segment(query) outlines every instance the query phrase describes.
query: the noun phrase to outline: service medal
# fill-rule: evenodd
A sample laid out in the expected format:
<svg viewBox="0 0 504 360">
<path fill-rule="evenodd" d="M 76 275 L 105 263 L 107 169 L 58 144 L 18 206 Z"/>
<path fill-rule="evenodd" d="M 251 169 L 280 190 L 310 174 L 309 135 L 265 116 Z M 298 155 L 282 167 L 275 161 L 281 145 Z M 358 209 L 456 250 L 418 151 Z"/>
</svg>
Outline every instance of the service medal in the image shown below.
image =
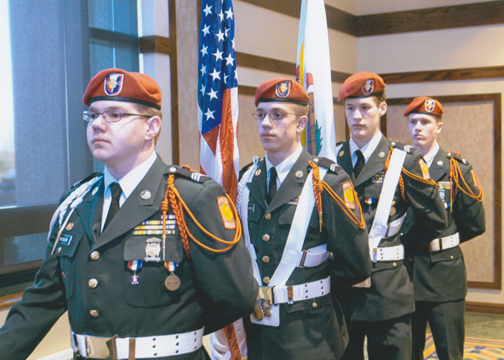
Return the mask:
<svg viewBox="0 0 504 360">
<path fill-rule="evenodd" d="M 134 275 L 130 277 L 130 281 L 131 283 L 134 287 L 138 286 L 140 280 L 140 276 L 136 275 Z"/>
<path fill-rule="evenodd" d="M 141 260 L 129 260 L 127 266 L 129 270 L 133 271 L 133 275 L 129 278 L 131 283 L 134 287 L 138 286 L 141 277 L 136 274 L 136 271 L 141 269 L 143 265 L 143 261 Z"/>
<path fill-rule="evenodd" d="M 168 276 L 167 276 L 164 282 L 165 288 L 170 291 L 175 291 L 179 289 L 181 282 L 180 278 L 176 275 L 173 273 L 172 273 Z"/>
</svg>

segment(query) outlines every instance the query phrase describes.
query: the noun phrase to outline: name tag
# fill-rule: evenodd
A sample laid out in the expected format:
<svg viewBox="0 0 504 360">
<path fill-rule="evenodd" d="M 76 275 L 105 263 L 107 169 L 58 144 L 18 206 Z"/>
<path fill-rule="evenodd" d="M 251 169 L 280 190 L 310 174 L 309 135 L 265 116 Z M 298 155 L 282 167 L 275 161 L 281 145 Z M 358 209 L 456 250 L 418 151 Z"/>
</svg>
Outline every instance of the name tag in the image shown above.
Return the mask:
<svg viewBox="0 0 504 360">
<path fill-rule="evenodd" d="M 68 235 L 63 235 L 58 239 L 58 243 L 63 244 L 61 245 L 66 245 L 66 246 L 70 245 L 72 238 L 72 236 Z"/>
</svg>

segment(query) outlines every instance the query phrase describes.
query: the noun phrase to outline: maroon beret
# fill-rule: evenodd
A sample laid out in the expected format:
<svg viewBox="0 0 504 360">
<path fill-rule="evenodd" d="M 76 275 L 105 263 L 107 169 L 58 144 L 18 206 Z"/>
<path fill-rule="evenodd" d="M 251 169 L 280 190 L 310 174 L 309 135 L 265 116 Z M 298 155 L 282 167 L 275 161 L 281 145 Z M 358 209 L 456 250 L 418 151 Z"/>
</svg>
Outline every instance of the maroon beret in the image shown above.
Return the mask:
<svg viewBox="0 0 504 360">
<path fill-rule="evenodd" d="M 404 112 L 404 116 L 408 116 L 412 113 L 421 113 L 436 116 L 440 118 L 444 111 L 442 104 L 438 101 L 429 97 L 417 97 L 410 103 Z"/>
<path fill-rule="evenodd" d="M 130 102 L 141 104 L 160 110 L 162 97 L 160 88 L 153 78 L 147 75 L 135 72 L 130 72 L 120 69 L 111 68 L 100 71 L 90 80 L 83 97 L 83 103 L 89 107 L 92 102 L 102 100 L 108 100 Z"/>
<path fill-rule="evenodd" d="M 383 80 L 378 74 L 370 72 L 363 71 L 352 75 L 345 80 L 342 85 L 340 89 L 338 97 L 338 101 L 344 100 L 346 98 L 356 98 L 363 97 L 376 96 L 384 91 L 386 85 Z"/>
<path fill-rule="evenodd" d="M 276 78 L 264 82 L 257 88 L 255 96 L 255 106 L 257 107 L 260 102 L 289 102 L 302 105 L 308 105 L 309 97 L 304 87 L 299 83 L 288 78 Z"/>
</svg>

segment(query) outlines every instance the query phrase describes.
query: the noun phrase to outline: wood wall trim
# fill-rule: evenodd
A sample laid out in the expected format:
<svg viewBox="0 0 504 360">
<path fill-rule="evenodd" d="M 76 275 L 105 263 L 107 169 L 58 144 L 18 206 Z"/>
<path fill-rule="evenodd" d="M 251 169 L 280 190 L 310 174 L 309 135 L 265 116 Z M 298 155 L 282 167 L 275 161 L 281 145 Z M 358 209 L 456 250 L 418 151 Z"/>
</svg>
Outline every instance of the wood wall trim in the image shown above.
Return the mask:
<svg viewBox="0 0 504 360">
<path fill-rule="evenodd" d="M 488 2 L 458 5 L 405 11 L 357 16 L 356 37 L 369 36 L 435 30 L 487 25 L 500 24 L 504 23 L 504 1 L 490 1 Z"/>
<path fill-rule="evenodd" d="M 250 95 L 255 96 L 255 94 L 257 87 L 252 86 L 238 85 L 238 93 L 241 95 Z"/>
<path fill-rule="evenodd" d="M 355 36 L 357 36 L 357 16 L 354 15 L 325 4 L 328 28 Z M 243 2 L 258 6 L 273 11 L 297 18 L 299 18 L 300 14 L 301 2 L 298 0 L 240 0 Z"/>
<path fill-rule="evenodd" d="M 358 37 L 401 33 L 478 26 L 504 23 L 504 1 L 500 0 L 480 3 L 468 4 L 386 13 L 357 16 L 327 5 L 326 10 L 328 28 Z M 300 2 L 296 0 L 240 0 L 242 1 L 290 16 L 299 18 L 300 10 Z"/>
<path fill-rule="evenodd" d="M 465 311 L 468 312 L 486 313 L 491 314 L 504 314 L 504 305 L 500 304 L 491 303 L 471 302 L 466 302 L 466 306 Z"/>
<path fill-rule="evenodd" d="M 409 72 L 400 72 L 396 73 L 380 74 L 387 85 L 409 83 L 416 83 L 438 81 L 457 81 L 464 80 L 504 78 L 504 66 L 494 66 L 492 67 L 483 67 L 436 70 Z M 240 52 L 236 52 L 237 64 L 241 67 L 243 67 L 291 75 L 295 75 L 296 64 L 293 62 L 284 61 Z M 337 83 L 342 83 L 352 74 L 331 70 L 331 81 Z"/>
<path fill-rule="evenodd" d="M 145 36 L 139 38 L 139 47 L 140 53 L 159 53 L 171 55 L 172 50 L 171 39 L 163 36 L 154 35 L 152 36 Z"/>
<path fill-rule="evenodd" d="M 467 68 L 457 69 L 433 70 L 428 71 L 406 72 L 399 73 L 379 74 L 384 80 L 386 84 L 414 83 L 419 82 L 446 81 L 468 80 L 477 79 L 500 78 L 504 78 L 504 66 L 496 66 L 492 67 Z"/>
<path fill-rule="evenodd" d="M 249 54 L 241 52 L 236 52 L 237 63 L 239 67 L 243 67 L 280 73 L 289 75 L 294 76 L 296 73 L 296 63 L 269 58 L 256 55 Z M 348 77 L 352 74 L 335 71 L 331 71 L 331 78 L 332 82 L 341 83 Z"/>
<path fill-rule="evenodd" d="M 500 165 L 502 160 L 501 137 L 501 126 L 502 116 L 501 105 L 502 97 L 499 92 L 494 94 L 481 94 L 459 95 L 436 96 L 435 98 L 442 103 L 469 102 L 475 102 L 488 101 L 493 102 L 494 106 L 494 167 L 495 171 L 494 178 L 494 192 L 495 196 L 494 217 L 494 222 L 495 226 L 494 231 L 494 279 L 492 282 L 472 281 L 468 281 L 468 287 L 476 289 L 489 289 L 502 290 L 502 203 L 501 205 L 502 187 Z M 387 105 L 409 105 L 414 98 L 392 98 L 387 100 Z"/>
<path fill-rule="evenodd" d="M 2 296 L 0 298 L 0 309 L 2 309 L 9 308 L 17 302 L 21 301 L 23 292 Z"/>
</svg>

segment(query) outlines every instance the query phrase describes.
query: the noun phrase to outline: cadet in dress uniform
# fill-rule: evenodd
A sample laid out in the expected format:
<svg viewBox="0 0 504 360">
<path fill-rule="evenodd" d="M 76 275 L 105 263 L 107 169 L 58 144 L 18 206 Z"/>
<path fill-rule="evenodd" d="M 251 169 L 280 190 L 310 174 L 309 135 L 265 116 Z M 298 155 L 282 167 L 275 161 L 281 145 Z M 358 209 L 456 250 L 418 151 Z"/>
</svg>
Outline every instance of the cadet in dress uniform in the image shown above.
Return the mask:
<svg viewBox="0 0 504 360">
<path fill-rule="evenodd" d="M 426 326 L 428 321 L 433 335 L 437 354 L 440 360 L 459 360 L 463 359 L 465 298 L 467 291 L 465 266 L 459 243 L 472 239 L 485 231 L 485 215 L 483 205 L 483 191 L 471 165 L 456 152 L 447 152 L 440 148 L 437 138 L 442 129 L 442 120 L 443 108 L 441 102 L 428 97 L 420 97 L 413 100 L 404 113 L 408 120 L 409 133 L 414 144 L 424 156 L 432 179 L 437 182 L 439 193 L 445 205 L 448 218 L 448 226 L 437 238 L 428 243 L 406 264 L 411 270 L 414 287 L 416 309 L 412 317 L 413 351 L 412 360 L 423 360 Z M 416 217 L 409 211 L 404 226 L 404 231 L 414 223 Z"/>
<path fill-rule="evenodd" d="M 380 131 L 380 117 L 386 113 L 385 84 L 379 75 L 369 72 L 359 72 L 346 79 L 339 92 L 338 101 L 345 100 L 346 119 L 352 136 L 337 148 L 337 162 L 350 175 L 363 208 L 364 217 L 369 231 L 370 256 L 373 262 L 372 277 L 348 290 L 337 293 L 343 309 L 349 332 L 350 341 L 343 358 L 349 360 L 363 359 L 364 336 L 367 336 L 369 360 L 405 360 L 410 358 L 411 348 L 411 314 L 414 310 L 413 286 L 404 263 L 404 244 L 425 242 L 427 238 L 436 238 L 446 226 L 446 214 L 434 181 L 430 178 L 428 170 L 420 152 L 413 148 L 385 138 Z M 399 230 L 409 207 L 418 218 L 415 227 L 408 237 L 401 237 Z"/>
<path fill-rule="evenodd" d="M 253 260 L 256 279 L 261 284 L 256 312 L 245 320 L 249 360 L 283 359 L 287 360 L 304 359 L 339 359 L 346 344 L 346 330 L 339 305 L 330 294 L 335 289 L 345 289 L 369 276 L 371 266 L 368 254 L 367 235 L 360 205 L 348 175 L 338 166 L 328 159 L 311 156 L 300 144 L 300 135 L 306 126 L 308 95 L 302 85 L 289 79 L 277 78 L 262 83 L 256 91 L 255 100 L 256 112 L 252 115 L 256 118 L 259 136 L 267 155 L 242 169 L 237 206 L 244 224 L 244 233 Z"/>
<path fill-rule="evenodd" d="M 82 99 L 89 109 L 82 114 L 88 123 L 87 132 L 88 143 L 94 158 L 105 163 L 105 170 L 78 183 L 65 195 L 52 221 L 46 255 L 33 285 L 24 292 L 22 301 L 13 306 L 0 333 L 0 359 L 25 360 L 61 315 L 67 310 L 72 331 L 71 338 L 76 359 L 204 359 L 209 357 L 201 345 L 203 332 L 216 330 L 239 318 L 251 313 L 254 308 L 258 289 L 252 273 L 249 254 L 241 237 L 241 226 L 222 187 L 207 177 L 178 166 L 168 166 L 155 154 L 155 144 L 161 128 L 161 92 L 155 81 L 147 75 L 116 69 L 100 71 L 90 82 Z"/>
</svg>

